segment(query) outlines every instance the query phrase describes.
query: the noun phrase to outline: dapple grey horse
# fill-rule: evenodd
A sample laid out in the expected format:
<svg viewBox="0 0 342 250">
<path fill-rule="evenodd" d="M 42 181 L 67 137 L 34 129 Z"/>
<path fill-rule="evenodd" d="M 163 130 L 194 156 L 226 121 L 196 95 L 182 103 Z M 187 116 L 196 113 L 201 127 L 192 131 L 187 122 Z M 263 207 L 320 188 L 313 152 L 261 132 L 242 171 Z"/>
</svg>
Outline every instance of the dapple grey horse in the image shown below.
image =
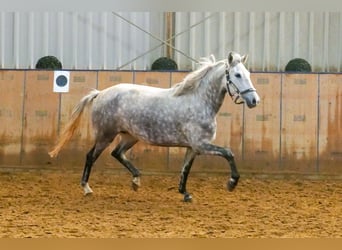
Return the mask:
<svg viewBox="0 0 342 250">
<path fill-rule="evenodd" d="M 81 184 L 86 195 L 93 192 L 88 183 L 91 170 L 93 164 L 107 146 L 119 135 L 121 139 L 111 154 L 115 158 L 130 171 L 133 177 L 132 184 L 135 191 L 140 185 L 140 172 L 125 156 L 126 152 L 140 140 L 152 145 L 174 147 L 183 147 L 187 148 L 184 162 L 180 177 L 179 192 L 184 195 L 184 201 L 191 201 L 192 197 L 186 190 L 186 184 L 189 172 L 195 157 L 200 154 L 217 155 L 226 158 L 231 168 L 231 176 L 227 184 L 228 190 L 232 191 L 238 183 L 240 176 L 235 163 L 233 152 L 229 149 L 214 145 L 210 143 L 216 138 L 216 116 L 224 100 L 227 92 L 237 104 L 245 102 L 249 108 L 253 108 L 259 103 L 260 99 L 251 81 L 249 72 L 244 65 L 248 56 L 241 56 L 237 53 L 230 52 L 227 59 L 216 62 L 214 56 L 207 58 L 202 58 L 198 69 L 188 74 L 182 81 L 167 89 L 158 88 L 128 83 L 121 83 L 100 91 L 95 89 L 83 97 L 72 113 L 71 119 L 67 125 L 56 147 L 49 153 L 51 157 L 55 157 L 64 145 L 69 141 L 79 125 L 81 115 L 88 104 L 92 103 L 91 117 L 95 136 L 95 144 L 87 154 Z"/>
</svg>

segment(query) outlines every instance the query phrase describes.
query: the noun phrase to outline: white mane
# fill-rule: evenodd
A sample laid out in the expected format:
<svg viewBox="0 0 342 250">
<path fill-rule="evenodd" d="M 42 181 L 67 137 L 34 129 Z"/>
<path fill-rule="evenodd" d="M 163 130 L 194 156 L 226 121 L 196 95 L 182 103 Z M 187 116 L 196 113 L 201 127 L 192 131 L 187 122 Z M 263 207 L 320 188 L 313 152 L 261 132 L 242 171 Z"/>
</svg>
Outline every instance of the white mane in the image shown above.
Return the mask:
<svg viewBox="0 0 342 250">
<path fill-rule="evenodd" d="M 188 74 L 183 80 L 183 81 L 177 84 L 173 87 L 175 89 L 174 94 L 174 96 L 178 96 L 183 95 L 197 89 L 201 81 L 200 80 L 204 78 L 208 72 L 209 71 L 217 65 L 223 63 L 221 62 L 226 62 L 226 60 L 224 60 L 216 62 L 214 55 L 212 55 L 208 58 L 201 58 L 199 63 L 200 67 L 196 70 Z"/>
</svg>

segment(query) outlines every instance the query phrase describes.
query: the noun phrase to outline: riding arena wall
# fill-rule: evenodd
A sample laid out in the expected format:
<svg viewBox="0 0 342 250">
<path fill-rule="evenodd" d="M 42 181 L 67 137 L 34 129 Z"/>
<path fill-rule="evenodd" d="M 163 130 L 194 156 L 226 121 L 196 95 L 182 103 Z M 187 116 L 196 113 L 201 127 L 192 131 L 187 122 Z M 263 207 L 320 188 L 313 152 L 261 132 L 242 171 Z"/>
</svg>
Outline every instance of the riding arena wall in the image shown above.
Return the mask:
<svg viewBox="0 0 342 250">
<path fill-rule="evenodd" d="M 287 174 L 342 175 L 342 74 L 312 73 L 254 73 L 250 75 L 261 99 L 261 104 L 252 110 L 243 105 L 235 105 L 228 95 L 217 116 L 217 134 L 214 143 L 232 149 L 240 172 L 260 174 Z M 96 88 L 100 90 L 120 82 L 130 82 L 158 87 L 167 88 L 182 80 L 188 72 L 116 71 L 93 70 L 87 71 L 70 71 L 70 89 L 68 93 L 53 93 L 54 71 L 36 70 L 0 70 L 0 168 L 7 169 L 25 168 L 30 169 L 83 168 L 86 154 L 92 146 L 92 129 L 89 120 L 89 113 L 85 113 L 79 130 L 72 139 L 62 150 L 57 158 L 50 158 L 47 152 L 53 148 L 61 131 L 68 120 L 74 107 L 82 97 L 92 89 Z M 180 171 L 185 151 L 183 148 L 172 148 L 152 146 L 140 142 L 128 152 L 127 157 L 143 172 L 155 172 L 168 173 Z M 210 156 L 200 156 L 194 161 L 193 171 L 204 173 L 215 172 L 229 172 L 229 166 L 222 158 Z M 105 150 L 96 163 L 96 168 L 124 170 L 122 166 L 109 154 L 117 140 Z"/>
</svg>

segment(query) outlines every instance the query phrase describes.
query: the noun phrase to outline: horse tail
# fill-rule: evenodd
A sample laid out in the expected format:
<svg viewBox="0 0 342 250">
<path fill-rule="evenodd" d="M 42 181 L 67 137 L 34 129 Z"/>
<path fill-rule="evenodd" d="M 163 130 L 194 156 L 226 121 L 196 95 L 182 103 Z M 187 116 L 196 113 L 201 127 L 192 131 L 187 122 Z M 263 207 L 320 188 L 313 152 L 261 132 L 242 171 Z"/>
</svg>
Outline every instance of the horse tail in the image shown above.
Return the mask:
<svg viewBox="0 0 342 250">
<path fill-rule="evenodd" d="M 92 90 L 88 95 L 84 96 L 74 109 L 72 113 L 70 121 L 69 121 L 64 129 L 58 142 L 54 149 L 49 152 L 50 157 L 56 157 L 64 145 L 71 139 L 79 125 L 81 118 L 81 116 L 86 106 L 96 98 L 100 92 L 99 90 Z"/>
</svg>

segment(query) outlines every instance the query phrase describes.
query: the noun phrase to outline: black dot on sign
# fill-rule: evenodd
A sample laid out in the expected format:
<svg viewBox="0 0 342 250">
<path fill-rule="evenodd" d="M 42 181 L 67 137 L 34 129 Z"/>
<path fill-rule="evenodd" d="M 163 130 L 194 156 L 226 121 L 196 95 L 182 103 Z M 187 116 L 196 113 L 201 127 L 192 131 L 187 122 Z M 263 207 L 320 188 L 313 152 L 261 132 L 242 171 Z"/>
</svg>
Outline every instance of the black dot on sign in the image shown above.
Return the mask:
<svg viewBox="0 0 342 250">
<path fill-rule="evenodd" d="M 56 82 L 57 86 L 62 87 L 63 87 L 67 84 L 68 80 L 66 76 L 62 75 L 61 75 L 56 78 Z"/>
</svg>

